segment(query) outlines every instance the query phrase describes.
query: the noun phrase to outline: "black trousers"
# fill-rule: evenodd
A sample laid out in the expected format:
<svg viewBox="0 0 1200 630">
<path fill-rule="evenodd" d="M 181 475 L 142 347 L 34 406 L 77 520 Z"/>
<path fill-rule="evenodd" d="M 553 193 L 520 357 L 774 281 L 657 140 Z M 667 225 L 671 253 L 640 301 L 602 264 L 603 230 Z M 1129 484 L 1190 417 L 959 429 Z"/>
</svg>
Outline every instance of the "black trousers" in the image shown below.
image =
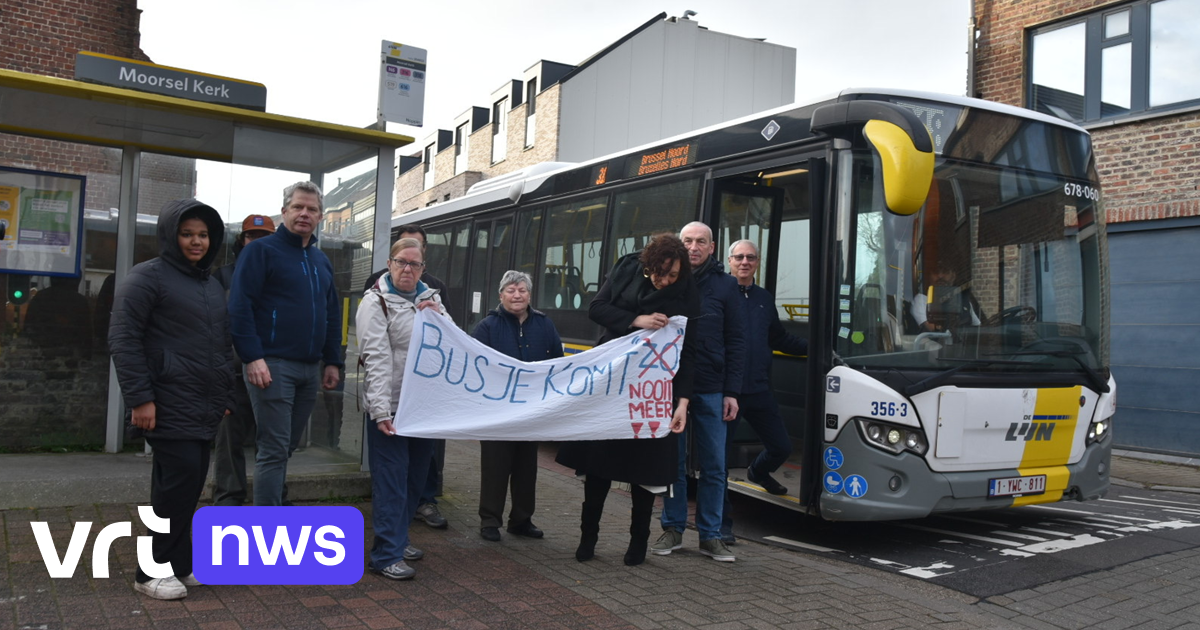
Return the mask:
<svg viewBox="0 0 1200 630">
<path fill-rule="evenodd" d="M 151 504 L 156 516 L 170 520 L 170 533 L 151 532 L 153 558 L 156 563 L 170 563 L 176 576 L 185 577 L 193 572 L 191 536 L 192 519 L 204 486 L 209 464 L 210 446 L 207 440 L 177 440 L 146 437 L 153 450 L 153 461 L 151 483 Z M 152 579 L 139 568 L 136 579 L 141 584 Z"/>
<path fill-rule="evenodd" d="M 481 484 L 479 514 L 481 527 L 500 527 L 507 495 L 511 489 L 512 507 L 509 513 L 508 527 L 520 526 L 530 521 L 535 509 L 535 493 L 537 470 L 537 442 L 519 441 L 480 441 L 481 461 Z"/>
<path fill-rule="evenodd" d="M 589 473 L 584 480 L 585 499 L 583 509 L 581 530 L 586 535 L 597 535 L 603 509 L 613 481 Z M 654 494 L 637 484 L 631 484 L 631 496 L 632 504 L 630 526 L 631 542 L 645 543 L 649 537 L 651 520 L 655 498 Z"/>
<path fill-rule="evenodd" d="M 214 465 L 214 483 L 213 504 L 221 506 L 240 506 L 246 501 L 248 491 L 245 456 L 246 439 L 255 436 L 256 427 L 253 410 L 246 392 L 244 379 L 239 378 L 236 385 L 239 391 L 235 393 L 235 407 L 230 415 L 225 416 L 219 425 L 215 443 Z"/>
</svg>

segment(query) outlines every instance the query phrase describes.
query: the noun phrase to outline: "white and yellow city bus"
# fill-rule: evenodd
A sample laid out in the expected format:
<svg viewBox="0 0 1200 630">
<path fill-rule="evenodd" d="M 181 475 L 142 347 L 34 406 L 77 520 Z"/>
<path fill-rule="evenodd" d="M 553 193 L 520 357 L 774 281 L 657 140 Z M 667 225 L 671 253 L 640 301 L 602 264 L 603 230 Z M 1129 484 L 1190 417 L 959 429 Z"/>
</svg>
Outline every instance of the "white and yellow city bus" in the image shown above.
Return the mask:
<svg viewBox="0 0 1200 630">
<path fill-rule="evenodd" d="M 722 261 L 731 242 L 750 238 L 765 255 L 756 282 L 773 293 L 784 329 L 810 340 L 807 358 L 774 353 L 771 383 L 794 447 L 792 458 L 779 473 L 790 494 L 775 497 L 745 479 L 742 467 L 760 446 L 745 425 L 730 455 L 730 488 L 833 520 L 872 520 L 922 517 L 934 513 L 1099 498 L 1109 489 L 1110 425 L 1115 408 L 1115 385 L 1109 373 L 1109 305 L 1106 239 L 1091 140 L 1083 128 L 1027 110 L 966 98 L 892 90 L 849 90 L 810 105 L 785 107 L 581 164 L 545 164 L 482 182 L 464 197 L 396 217 L 392 227 L 415 222 L 428 230 L 428 269 L 448 283 L 450 313 L 469 330 L 494 306 L 497 281 L 506 269 L 524 269 L 534 278 L 535 307 L 552 316 L 570 352 L 588 348 L 600 332 L 587 316 L 588 304 L 618 256 L 640 249 L 651 235 L 700 219 L 714 228 Z"/>
</svg>

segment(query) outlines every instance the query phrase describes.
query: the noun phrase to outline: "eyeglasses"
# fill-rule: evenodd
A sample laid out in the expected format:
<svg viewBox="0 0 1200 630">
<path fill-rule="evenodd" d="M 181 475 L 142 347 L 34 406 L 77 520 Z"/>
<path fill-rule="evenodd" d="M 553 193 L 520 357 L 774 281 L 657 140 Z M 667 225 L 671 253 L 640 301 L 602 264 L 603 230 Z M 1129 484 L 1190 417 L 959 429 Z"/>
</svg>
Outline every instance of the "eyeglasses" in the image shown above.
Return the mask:
<svg viewBox="0 0 1200 630">
<path fill-rule="evenodd" d="M 389 259 L 402 269 L 410 267 L 415 270 L 419 270 L 425 267 L 425 263 L 408 261 L 396 258 Z"/>
<path fill-rule="evenodd" d="M 759 260 L 759 256 L 755 254 L 731 254 L 730 258 L 737 261 L 746 260 L 752 262 Z"/>
</svg>

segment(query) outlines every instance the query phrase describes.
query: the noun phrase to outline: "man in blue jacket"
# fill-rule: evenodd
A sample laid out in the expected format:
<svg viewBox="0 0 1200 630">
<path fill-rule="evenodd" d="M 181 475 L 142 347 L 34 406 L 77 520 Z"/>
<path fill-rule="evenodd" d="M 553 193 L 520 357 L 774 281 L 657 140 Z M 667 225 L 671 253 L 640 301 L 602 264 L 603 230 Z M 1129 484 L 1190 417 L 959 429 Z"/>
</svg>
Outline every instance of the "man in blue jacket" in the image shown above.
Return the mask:
<svg viewBox="0 0 1200 630">
<path fill-rule="evenodd" d="M 696 525 L 699 532 L 701 553 L 724 563 L 736 560 L 721 539 L 720 528 L 726 488 L 725 445 L 726 433 L 725 423 L 738 417 L 738 396 L 742 387 L 745 353 L 744 310 L 737 284 L 714 255 L 715 245 L 711 229 L 703 222 L 691 222 L 681 230 L 680 237 L 688 251 L 694 279 L 702 300 L 702 314 L 688 322 L 689 329 L 695 327 L 695 338 L 701 342 L 696 350 L 694 393 L 689 406 L 690 418 L 687 429 L 692 438 L 683 442 L 695 450 L 694 461 L 700 471 L 696 497 Z M 681 547 L 688 514 L 686 491 L 686 466 L 687 448 L 680 448 L 678 474 L 671 493 L 665 498 L 661 519 L 664 532 L 650 550 L 657 555 L 667 555 Z"/>
<path fill-rule="evenodd" d="M 745 374 L 739 400 L 740 412 L 762 440 L 764 448 L 747 469 L 747 478 L 771 494 L 784 495 L 788 490 L 771 476 L 788 458 L 792 450 L 791 442 L 771 390 L 770 371 L 774 350 L 797 356 L 807 355 L 807 340 L 787 333 L 779 319 L 774 296 L 754 282 L 761 260 L 757 244 L 748 240 L 739 240 L 730 246 L 728 260 L 732 275 L 736 279 L 746 310 L 746 351 Z M 731 507 L 727 494 L 723 511 L 722 538 L 728 543 L 733 541 Z M 730 447 L 739 424 L 736 418 L 728 426 L 726 446 Z"/>
<path fill-rule="evenodd" d="M 299 182 L 285 188 L 282 224 L 275 233 L 247 244 L 238 260 L 229 297 L 230 328 L 236 352 L 244 364 L 244 373 L 257 425 L 257 451 L 253 488 L 255 506 L 280 506 L 288 459 L 296 447 L 313 410 L 319 385 L 331 390 L 339 384 L 341 314 L 330 261 L 316 245 L 315 233 L 323 214 L 321 189 L 311 182 Z"/>
</svg>

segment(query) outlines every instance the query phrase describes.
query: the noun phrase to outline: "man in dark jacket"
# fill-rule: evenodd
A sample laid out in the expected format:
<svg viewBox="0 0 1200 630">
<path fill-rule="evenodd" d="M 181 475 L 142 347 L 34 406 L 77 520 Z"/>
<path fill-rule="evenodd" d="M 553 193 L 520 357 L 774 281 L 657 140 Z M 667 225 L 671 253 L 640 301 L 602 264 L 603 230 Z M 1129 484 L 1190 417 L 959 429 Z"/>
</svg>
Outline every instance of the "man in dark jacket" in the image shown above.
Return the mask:
<svg viewBox="0 0 1200 630">
<path fill-rule="evenodd" d="M 542 538 L 544 533 L 531 522 L 535 507 L 535 492 L 537 469 L 537 441 L 481 441 L 480 536 L 486 540 L 496 542 L 502 539 L 499 530 L 511 478 L 512 506 L 509 515 L 507 530 L 511 534 L 533 538 Z M 475 339 L 497 351 L 525 362 L 539 361 L 563 356 L 562 341 L 553 323 L 545 314 L 531 308 L 531 277 L 524 272 L 509 270 L 502 277 L 499 290 L 500 304 L 477 325 L 473 333 Z"/>
<path fill-rule="evenodd" d="M 681 230 L 680 237 L 688 251 L 693 275 L 702 300 L 701 315 L 688 322 L 689 334 L 694 326 L 698 341 L 693 392 L 689 410 L 691 418 L 686 428 L 693 436 L 684 442 L 694 449 L 694 462 L 700 471 L 696 497 L 696 525 L 699 532 L 700 552 L 719 561 L 730 562 L 736 559 L 721 540 L 720 528 L 727 481 L 725 459 L 726 423 L 738 415 L 738 398 L 743 382 L 743 365 L 745 357 L 744 307 L 735 281 L 714 256 L 715 246 L 711 229 L 703 222 L 692 222 Z M 686 448 L 680 448 L 677 479 L 670 495 L 665 498 L 661 519 L 664 532 L 651 549 L 655 555 L 667 555 L 681 547 L 688 516 L 686 489 Z"/>
<path fill-rule="evenodd" d="M 244 366 L 245 377 L 257 424 L 257 449 L 253 497 L 257 506 L 281 506 L 288 459 L 296 448 L 315 405 L 318 385 L 328 390 L 337 387 L 343 362 L 340 351 L 341 311 L 330 261 L 317 246 L 314 234 L 323 214 L 321 189 L 311 182 L 300 182 L 285 188 L 282 223 L 274 234 L 247 244 L 238 261 L 229 298 L 230 325 L 235 349 Z"/>
<path fill-rule="evenodd" d="M 747 478 L 753 483 L 760 485 L 770 494 L 783 495 L 788 490 L 771 476 L 788 458 L 793 447 L 770 388 L 770 368 L 775 350 L 800 357 L 807 354 L 808 341 L 787 333 L 779 319 L 774 297 L 754 282 L 761 261 L 757 244 L 748 240 L 739 240 L 730 247 L 728 261 L 746 306 L 746 358 L 743 385 L 738 401 L 741 414 L 759 435 L 765 448 L 747 468 Z M 733 540 L 731 507 L 727 492 L 723 513 L 721 536 L 728 543 Z M 736 418 L 728 424 L 726 448 L 730 448 L 738 427 Z"/>
<path fill-rule="evenodd" d="M 247 437 L 253 433 L 255 425 L 253 411 L 244 379 L 237 379 L 235 386 L 235 406 L 219 425 L 214 448 L 214 480 L 213 503 L 218 506 L 241 506 L 247 497 L 247 485 L 244 444 Z M 218 269 L 212 274 L 228 294 L 239 255 L 246 244 L 275 233 L 274 221 L 266 215 L 250 215 L 242 222 L 242 230 L 232 246 L 235 261 Z"/>
<path fill-rule="evenodd" d="M 432 440 L 434 449 L 430 470 L 426 478 L 426 483 L 418 504 L 416 519 L 424 522 L 429 526 L 436 529 L 445 529 L 449 523 L 440 513 L 436 498 L 442 494 L 443 469 L 445 456 L 445 440 Z M 427 266 L 419 280 L 430 288 L 436 289 L 444 305 L 449 308 L 449 299 L 445 283 L 429 272 Z M 421 241 L 423 254 L 427 240 L 425 230 L 416 224 L 406 224 L 399 227 L 399 239 L 411 238 Z M 370 290 L 382 275 L 387 272 L 386 268 L 370 276 L 364 288 L 364 293 Z"/>
</svg>

